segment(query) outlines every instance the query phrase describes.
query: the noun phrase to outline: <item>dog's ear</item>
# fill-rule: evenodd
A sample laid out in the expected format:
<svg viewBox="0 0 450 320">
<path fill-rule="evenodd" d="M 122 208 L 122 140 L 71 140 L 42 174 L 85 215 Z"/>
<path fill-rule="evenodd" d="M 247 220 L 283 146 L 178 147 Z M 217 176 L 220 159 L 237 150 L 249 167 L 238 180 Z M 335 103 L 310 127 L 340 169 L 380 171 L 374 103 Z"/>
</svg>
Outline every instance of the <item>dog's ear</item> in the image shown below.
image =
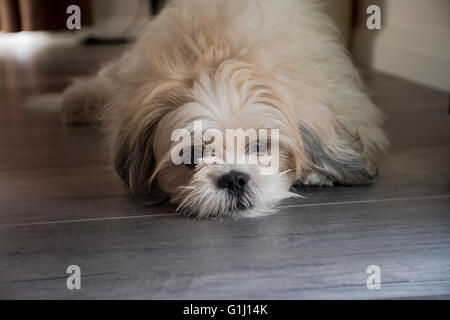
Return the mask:
<svg viewBox="0 0 450 320">
<path fill-rule="evenodd" d="M 300 129 L 305 151 L 309 158 L 312 166 L 309 171 L 319 173 L 327 178 L 337 184 L 353 185 L 362 184 L 371 184 L 373 179 L 377 174 L 376 169 L 369 173 L 368 168 L 370 166 L 364 157 L 362 151 L 362 147 L 358 137 L 353 137 L 343 128 L 337 129 L 337 138 L 332 141 L 324 141 L 319 134 L 310 128 L 304 127 Z"/>
<path fill-rule="evenodd" d="M 189 81 L 181 82 L 178 80 L 171 80 L 160 84 L 160 88 L 152 90 L 143 89 L 141 94 L 136 94 L 135 102 L 132 104 L 138 104 L 143 106 L 127 121 L 123 121 L 124 124 L 115 141 L 114 145 L 115 155 L 114 154 L 115 169 L 124 182 L 126 189 L 132 194 L 142 199 L 147 200 L 155 195 L 160 195 L 160 191 L 157 185 L 156 179 L 153 179 L 153 175 L 156 165 L 153 149 L 157 125 L 162 118 L 169 112 L 190 101 L 190 96 L 188 95 Z M 146 94 L 148 90 L 151 94 Z"/>
<path fill-rule="evenodd" d="M 155 167 L 155 161 L 153 153 L 153 137 L 155 129 L 155 125 L 150 125 L 137 136 L 137 138 L 132 139 L 130 136 L 123 134 L 121 140 L 118 144 L 114 161 L 116 171 L 123 181 L 127 190 L 132 194 L 142 199 L 147 199 L 155 192 L 156 186 L 156 182 L 149 186 L 149 181 Z"/>
</svg>

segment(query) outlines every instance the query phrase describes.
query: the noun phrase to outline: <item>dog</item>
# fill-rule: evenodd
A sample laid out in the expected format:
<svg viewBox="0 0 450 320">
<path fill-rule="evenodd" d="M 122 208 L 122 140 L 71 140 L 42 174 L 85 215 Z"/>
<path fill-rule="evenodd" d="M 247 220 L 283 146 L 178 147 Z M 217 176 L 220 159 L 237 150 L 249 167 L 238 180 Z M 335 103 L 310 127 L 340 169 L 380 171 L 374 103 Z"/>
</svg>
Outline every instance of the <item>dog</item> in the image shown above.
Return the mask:
<svg viewBox="0 0 450 320">
<path fill-rule="evenodd" d="M 175 0 L 168 3 L 159 15 L 151 21 L 135 43 L 119 57 L 105 65 L 94 77 L 77 80 L 63 92 L 62 115 L 64 123 L 71 125 L 93 122 L 101 124 L 110 145 L 115 168 L 130 193 L 145 201 L 163 194 L 184 213 L 201 217 L 257 216 L 275 212 L 280 200 L 296 195 L 290 189 L 293 184 L 322 186 L 370 184 L 377 174 L 376 162 L 388 143 L 383 130 L 383 115 L 367 94 L 360 76 L 342 42 L 338 31 L 316 0 Z M 203 130 L 212 129 L 224 134 L 227 129 L 254 129 L 258 134 L 263 129 L 278 130 L 276 157 L 279 163 L 273 174 L 262 174 L 262 168 L 269 165 L 221 161 L 217 154 L 208 155 L 216 160 L 174 163 L 172 155 L 180 142 L 173 139 L 174 131 L 182 129 L 194 136 L 194 121 L 202 121 Z M 248 145 L 256 146 L 256 156 L 271 155 L 267 146 L 263 152 L 258 151 L 260 141 L 249 136 L 246 140 L 248 154 L 252 153 Z M 192 144 L 178 153 L 181 157 L 193 159 L 197 145 Z M 206 148 L 202 140 L 199 149 Z"/>
</svg>

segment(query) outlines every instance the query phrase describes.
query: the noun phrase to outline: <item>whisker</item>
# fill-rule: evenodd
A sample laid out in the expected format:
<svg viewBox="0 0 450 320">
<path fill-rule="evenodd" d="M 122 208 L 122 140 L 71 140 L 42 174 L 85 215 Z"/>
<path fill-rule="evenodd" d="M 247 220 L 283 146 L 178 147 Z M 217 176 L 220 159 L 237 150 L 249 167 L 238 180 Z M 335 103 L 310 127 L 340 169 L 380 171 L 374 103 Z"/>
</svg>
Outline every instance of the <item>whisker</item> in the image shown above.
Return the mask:
<svg viewBox="0 0 450 320">
<path fill-rule="evenodd" d="M 286 170 L 278 174 L 281 176 L 285 174 L 295 170 L 296 169 L 290 169 Z"/>
</svg>

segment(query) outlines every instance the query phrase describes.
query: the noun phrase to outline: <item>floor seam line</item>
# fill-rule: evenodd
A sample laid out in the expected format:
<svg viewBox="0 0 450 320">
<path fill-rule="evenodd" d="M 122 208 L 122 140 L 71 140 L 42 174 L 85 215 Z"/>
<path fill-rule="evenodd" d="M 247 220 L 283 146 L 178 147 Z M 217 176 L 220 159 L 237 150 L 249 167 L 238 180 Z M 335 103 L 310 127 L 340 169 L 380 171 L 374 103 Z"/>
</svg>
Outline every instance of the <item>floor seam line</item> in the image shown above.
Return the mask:
<svg viewBox="0 0 450 320">
<path fill-rule="evenodd" d="M 302 204 L 295 204 L 277 207 L 277 209 L 293 208 L 300 207 L 326 206 L 331 205 L 336 205 L 355 204 L 370 203 L 383 202 L 398 201 L 417 200 L 440 199 L 450 198 L 450 194 L 445 195 L 432 196 L 414 197 L 391 198 L 381 199 L 376 199 L 360 200 L 352 201 L 330 202 L 324 203 Z"/>
<path fill-rule="evenodd" d="M 182 214 L 174 213 L 163 213 L 165 214 L 143 215 L 111 217 L 83 219 L 60 220 L 39 222 L 23 223 L 14 224 L 0 225 L 0 229 L 3 229 L 16 227 L 39 226 L 43 225 L 64 224 L 74 223 L 91 222 L 103 221 L 120 220 L 127 220 L 145 218 L 152 218 L 172 216 L 179 216 Z M 308 207 L 325 206 L 338 205 L 355 204 L 372 203 L 381 202 L 400 201 L 417 200 L 440 199 L 450 198 L 450 194 L 445 195 L 416 197 L 393 198 L 381 199 L 374 199 L 354 201 L 348 201 L 334 202 L 322 203 L 302 204 L 281 206 L 276 208 L 277 209 L 295 208 Z"/>
</svg>

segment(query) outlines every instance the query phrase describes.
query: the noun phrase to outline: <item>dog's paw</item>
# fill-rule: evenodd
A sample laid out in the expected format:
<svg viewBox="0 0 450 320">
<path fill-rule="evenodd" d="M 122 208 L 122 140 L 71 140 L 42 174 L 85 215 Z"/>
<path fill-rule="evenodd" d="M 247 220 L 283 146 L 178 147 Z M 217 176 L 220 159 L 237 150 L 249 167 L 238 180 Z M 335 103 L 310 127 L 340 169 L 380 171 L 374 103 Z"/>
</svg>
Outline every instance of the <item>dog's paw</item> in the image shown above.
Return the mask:
<svg viewBox="0 0 450 320">
<path fill-rule="evenodd" d="M 91 88 L 87 88 L 84 86 L 74 85 L 64 90 L 61 108 L 62 122 L 66 125 L 81 125 L 98 122 L 98 100 Z"/>
<path fill-rule="evenodd" d="M 368 175 L 369 175 L 371 179 L 374 179 L 379 176 L 378 175 L 379 173 L 378 168 L 375 163 L 371 161 L 367 161 L 366 166 L 366 171 Z"/>
<path fill-rule="evenodd" d="M 333 181 L 327 177 L 319 173 L 314 172 L 310 172 L 312 173 L 308 173 L 301 181 L 301 184 L 307 186 L 333 186 Z"/>
</svg>

